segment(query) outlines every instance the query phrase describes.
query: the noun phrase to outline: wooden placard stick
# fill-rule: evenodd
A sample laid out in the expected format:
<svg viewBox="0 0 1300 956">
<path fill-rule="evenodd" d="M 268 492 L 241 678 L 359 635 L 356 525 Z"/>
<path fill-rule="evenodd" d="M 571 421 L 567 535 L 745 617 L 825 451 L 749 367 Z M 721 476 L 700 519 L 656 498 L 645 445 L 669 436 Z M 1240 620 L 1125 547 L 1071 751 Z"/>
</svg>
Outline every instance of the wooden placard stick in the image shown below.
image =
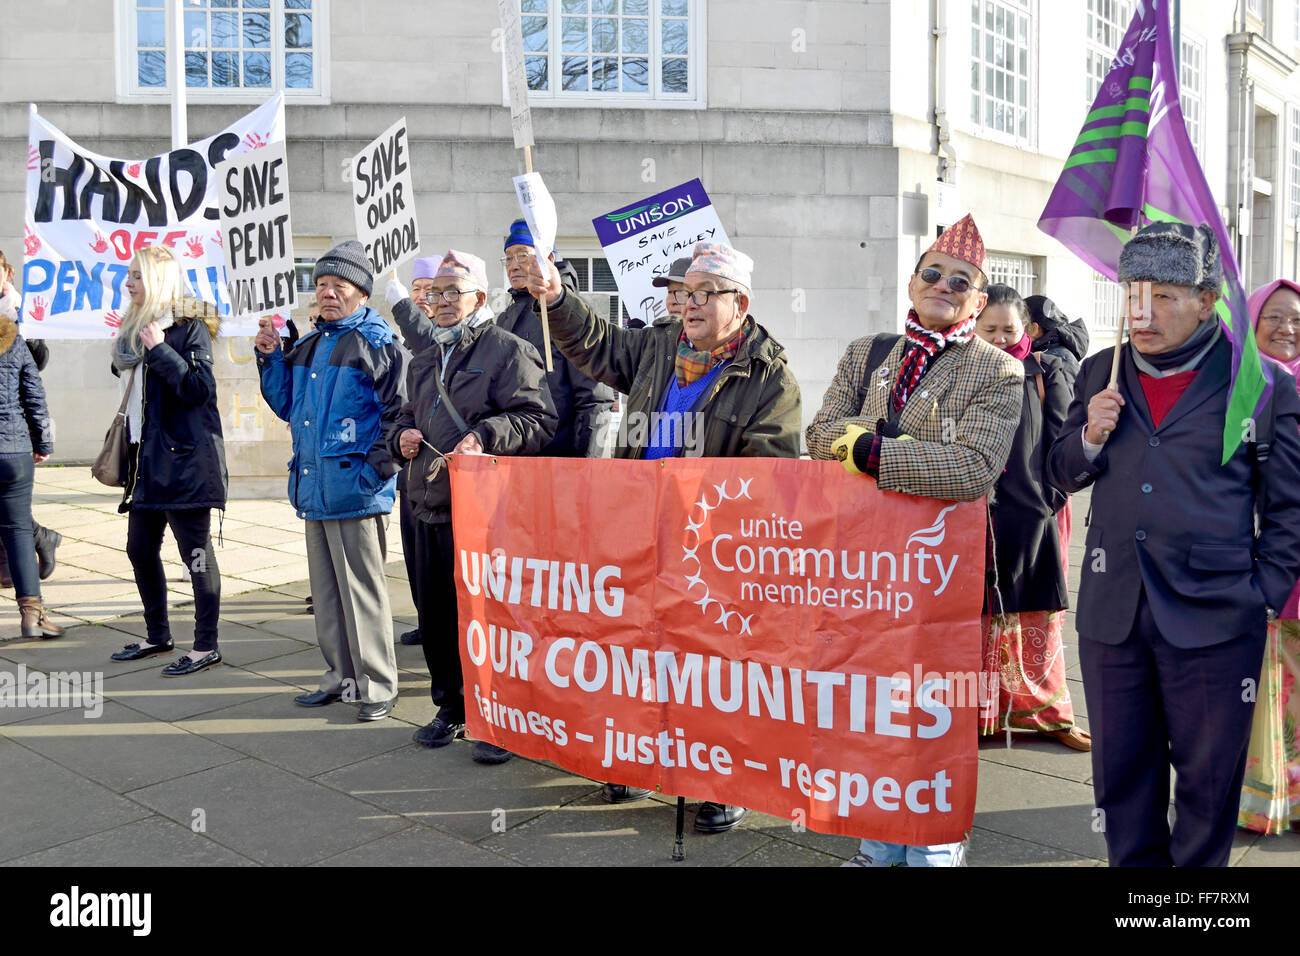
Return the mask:
<svg viewBox="0 0 1300 956">
<path fill-rule="evenodd" d="M 551 342 L 549 332 L 548 307 L 545 294 L 540 300 L 541 321 L 544 344 L 544 360 L 547 373 L 553 372 L 553 366 L 551 352 Z M 530 146 L 524 146 L 525 169 L 526 173 L 532 173 L 533 169 Z"/>
<path fill-rule="evenodd" d="M 1120 355 L 1125 329 L 1131 306 L 1131 297 L 1125 296 L 1125 306 L 1119 320 L 1108 388 L 1113 390 L 1117 388 L 1120 362 Z M 1130 229 L 1130 239 L 1137 233 L 1139 226 L 1135 224 Z"/>
</svg>

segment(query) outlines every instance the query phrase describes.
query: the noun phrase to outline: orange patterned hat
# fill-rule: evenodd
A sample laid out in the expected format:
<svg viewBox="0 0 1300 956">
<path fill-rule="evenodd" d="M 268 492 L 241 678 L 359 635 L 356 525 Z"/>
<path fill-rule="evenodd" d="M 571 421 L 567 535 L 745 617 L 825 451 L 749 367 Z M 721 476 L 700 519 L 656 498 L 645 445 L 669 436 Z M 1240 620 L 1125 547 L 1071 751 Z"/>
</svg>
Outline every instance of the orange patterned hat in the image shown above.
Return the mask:
<svg viewBox="0 0 1300 956">
<path fill-rule="evenodd" d="M 984 243 L 977 227 L 971 215 L 967 214 L 961 220 L 947 228 L 935 241 L 926 252 L 939 252 L 974 265 L 987 276 L 987 256 Z"/>
</svg>

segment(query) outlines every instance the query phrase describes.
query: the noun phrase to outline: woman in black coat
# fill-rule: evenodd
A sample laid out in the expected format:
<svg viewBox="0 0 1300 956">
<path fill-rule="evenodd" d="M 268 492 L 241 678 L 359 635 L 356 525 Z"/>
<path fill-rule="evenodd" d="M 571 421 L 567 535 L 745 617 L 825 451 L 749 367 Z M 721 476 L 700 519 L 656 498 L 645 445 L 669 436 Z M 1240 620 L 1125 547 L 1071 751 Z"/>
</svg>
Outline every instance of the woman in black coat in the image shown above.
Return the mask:
<svg viewBox="0 0 1300 956">
<path fill-rule="evenodd" d="M 1007 285 L 990 286 L 988 302 L 977 321 L 976 335 L 1024 362 L 1024 387 L 1021 418 L 1007 465 L 990 498 L 993 558 L 989 563 L 989 585 L 984 616 L 984 674 L 980 706 L 980 734 L 991 735 L 1003 729 L 1027 729 L 1051 736 L 1077 751 L 1091 749 L 1090 735 L 1074 726 L 1072 704 L 1066 681 L 1062 640 L 1068 597 L 1056 512 L 1064 505 L 1067 497 L 1051 486 L 1046 477 L 1046 456 L 1066 415 L 1072 396 L 1061 361 L 1054 356 L 1030 352 L 1032 341 L 1024 330 L 1030 316 L 1020 295 Z"/>
<path fill-rule="evenodd" d="M 53 451 L 53 436 L 41 380 L 34 361 L 14 322 L 8 317 L 0 316 L 0 540 L 7 554 L 13 557 L 9 564 L 20 611 L 23 637 L 58 637 L 63 631 L 48 621 L 42 601 L 33 535 L 31 508 L 35 464 L 44 462 Z"/>
<path fill-rule="evenodd" d="M 189 568 L 195 597 L 195 637 L 193 650 L 162 669 L 164 676 L 183 676 L 222 663 L 217 641 L 221 583 L 210 536 L 211 508 L 225 509 L 227 481 L 223 441 L 213 370 L 212 342 L 219 322 L 212 305 L 186 298 L 179 265 L 169 250 L 155 245 L 138 251 L 130 264 L 126 287 L 131 300 L 114 345 L 114 372 L 126 378 L 131 394 L 127 406 L 129 452 L 125 494 L 118 511 L 128 512 L 127 549 L 143 604 L 148 639 L 113 655 L 114 660 L 133 660 L 174 649 L 168 621 L 167 586 L 160 553 L 164 530 L 170 526 L 184 564 Z"/>
</svg>

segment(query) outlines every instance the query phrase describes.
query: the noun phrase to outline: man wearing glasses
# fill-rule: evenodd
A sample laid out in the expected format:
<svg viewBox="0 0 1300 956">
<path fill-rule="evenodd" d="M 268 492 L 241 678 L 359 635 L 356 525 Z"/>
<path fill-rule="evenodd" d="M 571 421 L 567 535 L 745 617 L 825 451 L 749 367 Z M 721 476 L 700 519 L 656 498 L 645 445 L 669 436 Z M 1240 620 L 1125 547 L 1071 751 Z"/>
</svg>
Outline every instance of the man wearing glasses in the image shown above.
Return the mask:
<svg viewBox="0 0 1300 956">
<path fill-rule="evenodd" d="M 984 243 L 970 215 L 948 228 L 922 256 L 907 288 L 911 304 L 903 337 L 868 335 L 851 343 L 824 398 L 823 405 L 806 431 L 808 450 L 814 459 L 839 459 L 851 473 L 871 475 L 882 490 L 950 500 L 976 500 L 990 493 L 1009 456 L 1022 405 L 1023 363 L 974 336 L 976 318 L 986 302 L 987 266 Z M 964 843 L 912 847 L 864 839 L 851 865 L 955 866 L 964 864 Z"/>
<path fill-rule="evenodd" d="M 555 433 L 556 418 L 540 356 L 533 346 L 486 321 L 486 265 L 480 257 L 450 249 L 441 260 L 424 298 L 433 310 L 432 344 L 413 359 L 407 381 L 408 398 L 387 433 L 390 450 L 407 464 L 406 485 L 416 522 L 410 550 L 414 555 L 416 604 L 423 649 L 431 680 L 431 697 L 439 709 L 433 721 L 415 732 L 414 741 L 428 747 L 444 747 L 463 733 L 466 714 L 459 652 L 450 484 L 445 461 L 446 454 L 536 455 Z M 509 752 L 479 741 L 471 757 L 479 763 L 501 763 L 510 758 Z"/>
<path fill-rule="evenodd" d="M 528 288 L 534 297 L 546 296 L 552 339 L 573 363 L 597 380 L 628 395 L 627 410 L 614 453 L 617 458 L 650 459 L 684 456 L 725 457 L 798 457 L 801 420 L 801 393 L 780 345 L 749 313 L 753 259 L 723 243 L 697 243 L 682 288 L 673 292 L 683 316 L 639 329 L 622 329 L 597 317 L 577 293 L 564 288 L 552 263 L 545 278 L 534 259 L 528 266 Z M 696 816 L 695 829 L 706 833 L 724 832 L 735 826 L 747 811 L 707 801 Z M 612 803 L 646 796 L 649 792 L 617 784 L 605 784 L 604 797 Z"/>
<path fill-rule="evenodd" d="M 614 398 L 613 392 L 582 372 L 552 343 L 552 370 L 546 376 L 558 419 L 555 436 L 541 452 L 545 457 L 604 457 Z M 534 310 L 535 301 L 527 290 L 527 264 L 535 259 L 536 250 L 526 222 L 521 219 L 513 222 L 504 241 L 504 255 L 501 260 L 509 280 L 511 303 L 497 319 L 497 326 L 531 343 L 540 352 L 545 347 L 540 317 Z M 565 286 L 576 291 L 577 275 L 569 264 L 562 261 L 556 264 Z"/>
</svg>

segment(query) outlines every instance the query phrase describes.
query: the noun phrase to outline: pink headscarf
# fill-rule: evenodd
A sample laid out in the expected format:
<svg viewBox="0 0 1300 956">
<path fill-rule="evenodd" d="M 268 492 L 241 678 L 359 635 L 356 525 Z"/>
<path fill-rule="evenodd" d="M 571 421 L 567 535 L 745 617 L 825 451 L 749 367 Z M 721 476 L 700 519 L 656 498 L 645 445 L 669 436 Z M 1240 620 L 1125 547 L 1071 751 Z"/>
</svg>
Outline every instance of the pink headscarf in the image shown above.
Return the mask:
<svg viewBox="0 0 1300 956">
<path fill-rule="evenodd" d="M 1248 312 L 1251 317 L 1253 328 L 1257 331 L 1262 311 L 1268 299 L 1279 289 L 1285 287 L 1300 295 L 1300 285 L 1287 279 L 1277 279 L 1255 290 L 1248 298 Z M 1297 583 L 1280 614 L 1281 619 L 1294 620 L 1300 617 L 1300 582 Z M 1260 353 L 1262 357 L 1286 369 L 1297 378 L 1297 388 L 1300 393 L 1300 355 L 1288 362 L 1275 359 L 1265 354 L 1261 348 Z"/>
<path fill-rule="evenodd" d="M 1277 279 L 1255 290 L 1248 298 L 1248 311 L 1252 321 L 1252 326 L 1257 332 L 1261 314 L 1264 306 L 1269 298 L 1279 289 L 1285 287 L 1300 295 L 1300 284 L 1286 279 Z M 1261 355 L 1288 370 L 1300 383 L 1300 355 L 1289 361 L 1275 359 L 1265 354 L 1261 348 Z"/>
</svg>

